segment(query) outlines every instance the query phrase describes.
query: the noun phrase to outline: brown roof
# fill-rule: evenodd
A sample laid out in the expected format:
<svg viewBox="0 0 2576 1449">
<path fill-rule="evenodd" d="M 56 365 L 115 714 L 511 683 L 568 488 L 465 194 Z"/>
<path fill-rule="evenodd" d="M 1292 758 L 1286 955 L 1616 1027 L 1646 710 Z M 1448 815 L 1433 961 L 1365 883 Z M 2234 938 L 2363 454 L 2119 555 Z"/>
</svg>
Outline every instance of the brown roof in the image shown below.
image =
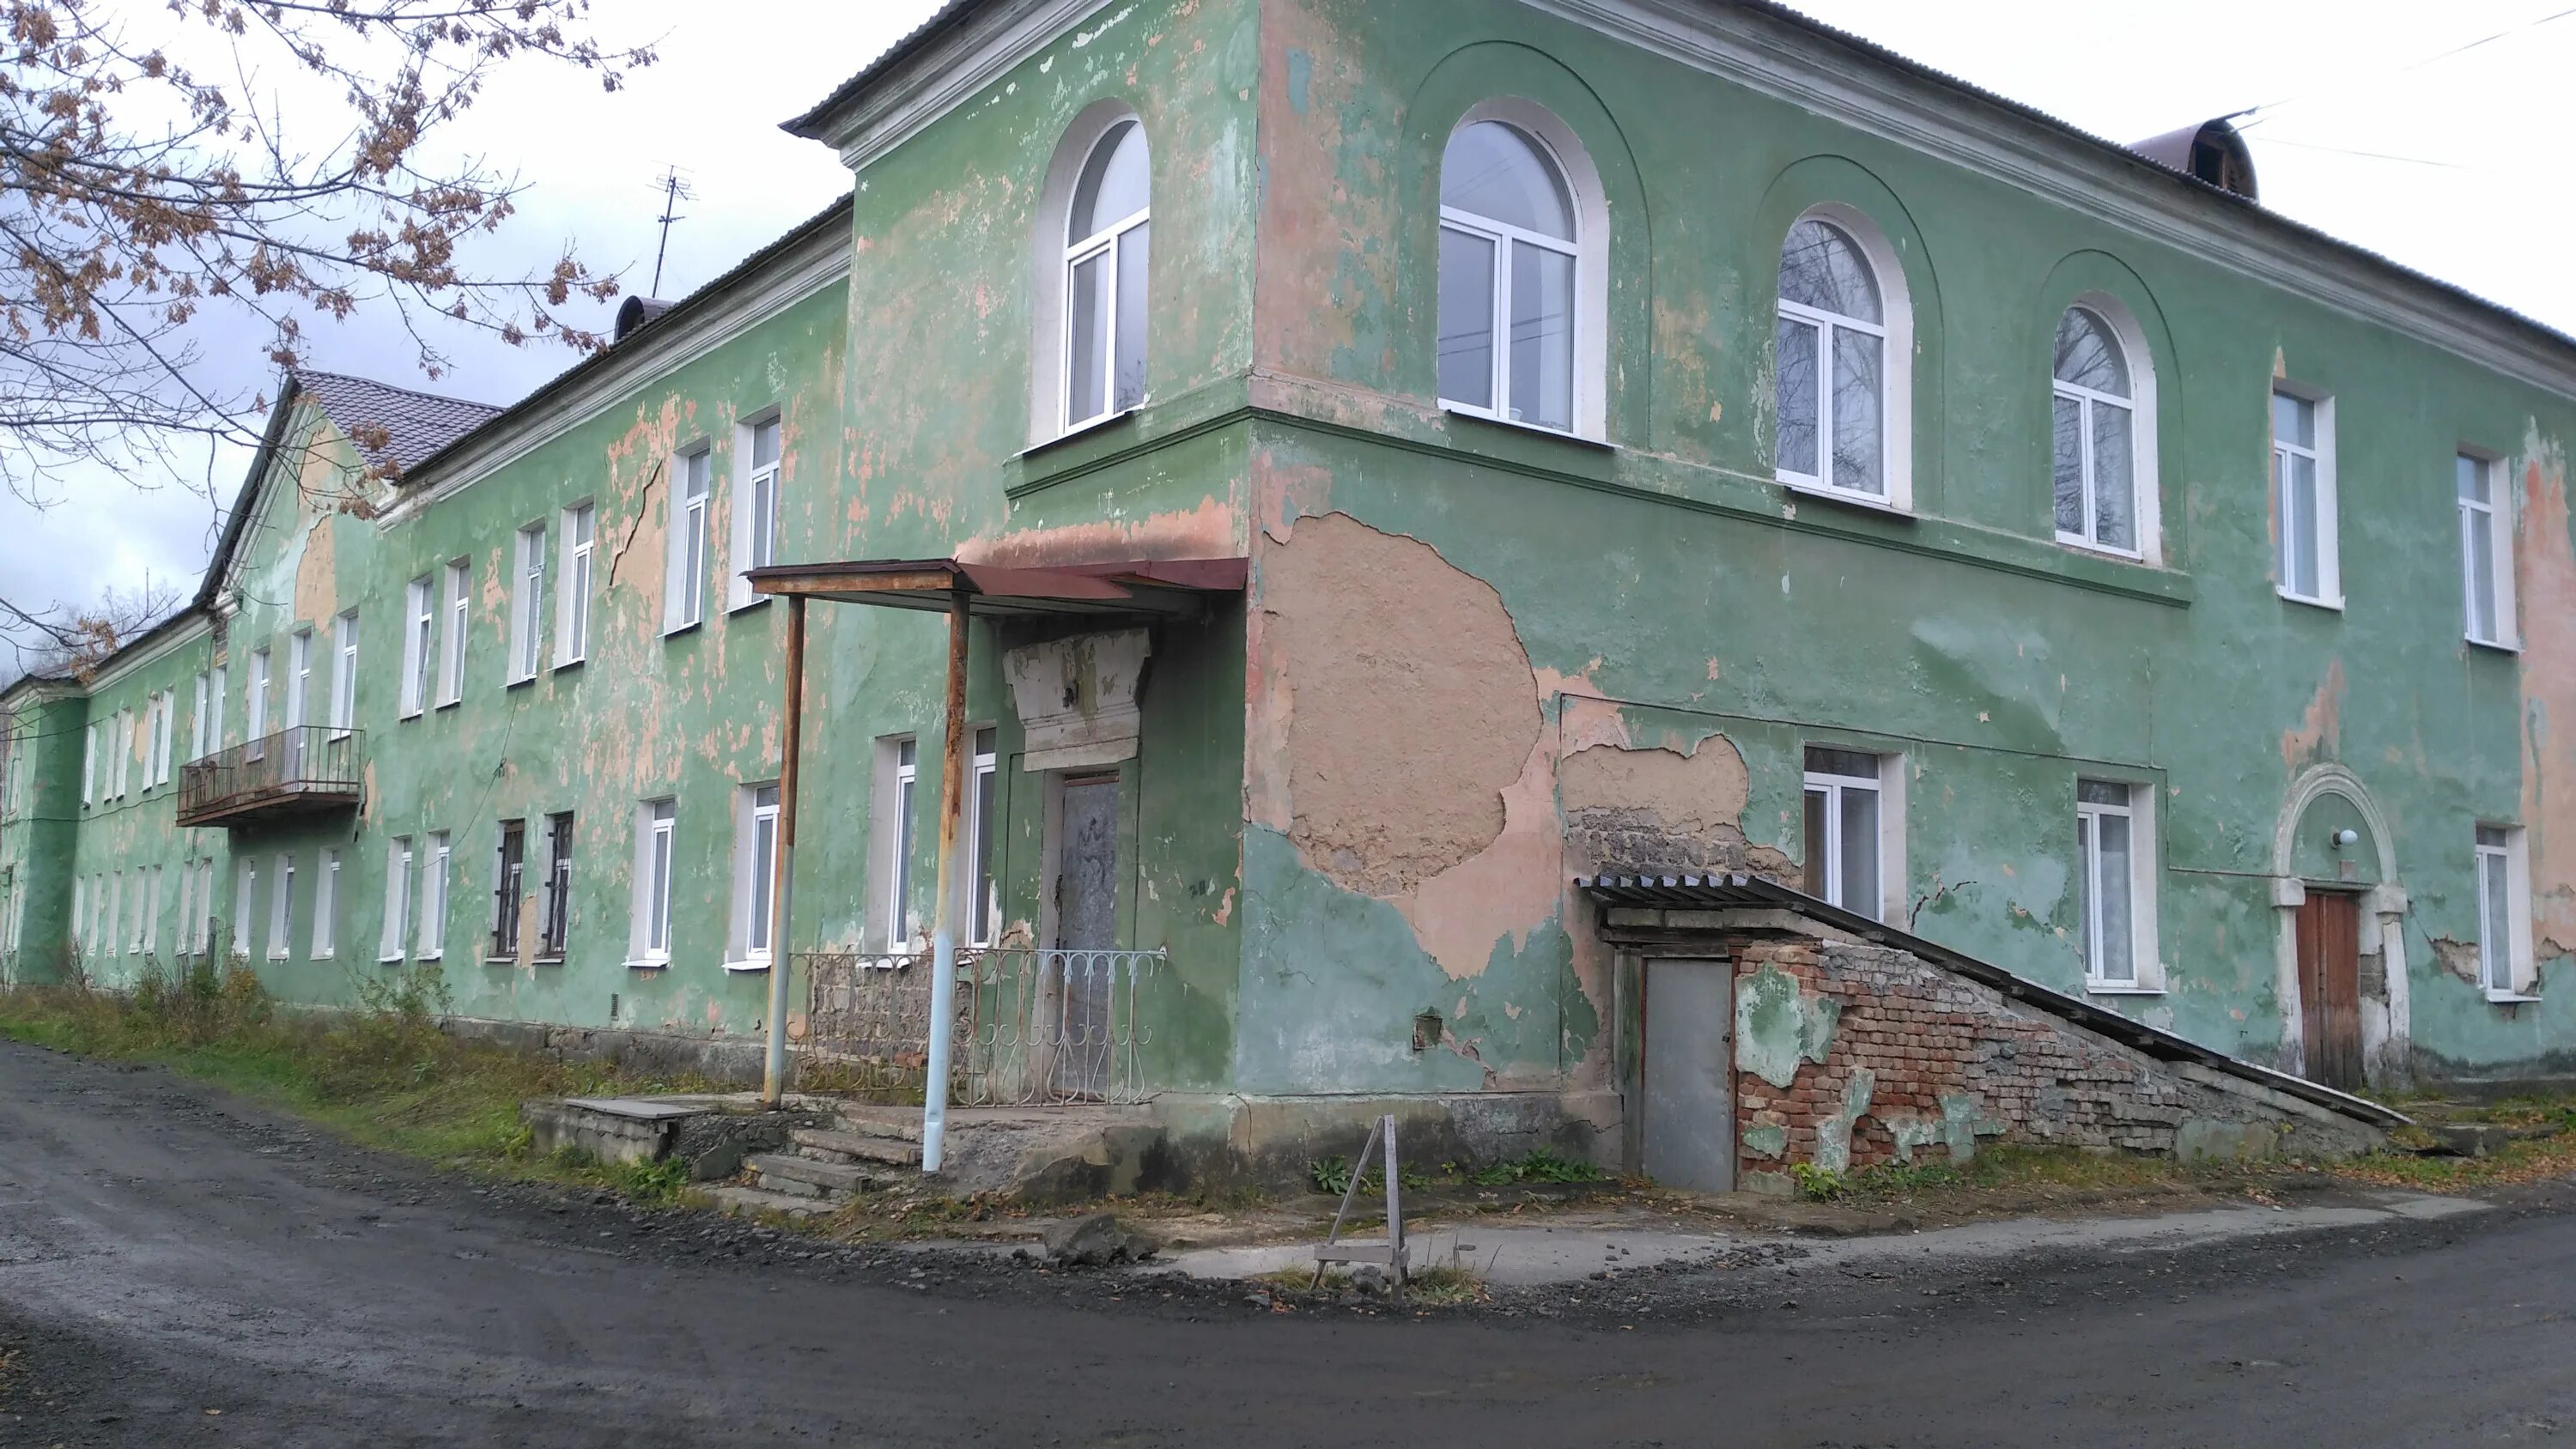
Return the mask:
<svg viewBox="0 0 2576 1449">
<path fill-rule="evenodd" d="M 352 441 L 370 466 L 399 477 L 453 441 L 503 412 L 503 407 L 414 391 L 362 378 L 301 368 L 295 370 L 296 383 Z"/>
</svg>

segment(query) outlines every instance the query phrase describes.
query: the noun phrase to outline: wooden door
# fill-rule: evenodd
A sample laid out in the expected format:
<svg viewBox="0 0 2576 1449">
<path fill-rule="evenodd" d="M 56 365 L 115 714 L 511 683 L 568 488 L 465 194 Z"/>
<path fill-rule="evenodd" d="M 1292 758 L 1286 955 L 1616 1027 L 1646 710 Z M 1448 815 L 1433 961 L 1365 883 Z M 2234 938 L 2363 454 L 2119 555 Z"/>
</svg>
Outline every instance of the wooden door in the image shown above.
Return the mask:
<svg viewBox="0 0 2576 1449">
<path fill-rule="evenodd" d="M 2298 910 L 2295 925 L 2307 1077 L 2345 1091 L 2362 1086 L 2358 962 L 2359 899 L 2355 895 L 2312 890 Z"/>
<path fill-rule="evenodd" d="M 1667 1186 L 1713 1192 L 1731 1191 L 1735 1186 L 1736 1146 L 1731 1040 L 1733 968 L 1729 962 L 1703 959 L 1656 959 L 1647 963 L 1645 973 L 1643 1080 L 1643 1155 L 1646 1175 Z"/>
</svg>

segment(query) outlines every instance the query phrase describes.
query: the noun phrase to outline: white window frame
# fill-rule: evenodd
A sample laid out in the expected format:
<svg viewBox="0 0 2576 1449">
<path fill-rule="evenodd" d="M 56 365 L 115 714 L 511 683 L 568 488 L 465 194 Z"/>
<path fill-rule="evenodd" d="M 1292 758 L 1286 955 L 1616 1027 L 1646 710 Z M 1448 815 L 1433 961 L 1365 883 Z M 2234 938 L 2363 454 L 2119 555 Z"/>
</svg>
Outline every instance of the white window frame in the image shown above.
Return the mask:
<svg viewBox="0 0 2576 1449">
<path fill-rule="evenodd" d="M 1775 454 L 1775 480 L 1791 490 L 1895 512 L 1912 512 L 1911 461 L 1913 440 L 1912 395 L 1914 339 L 1909 287 L 1903 265 L 1878 225 L 1864 212 L 1843 204 L 1829 203 L 1808 209 L 1791 223 L 1819 221 L 1845 234 L 1870 268 L 1879 296 L 1883 320 L 1875 324 L 1778 298 L 1779 250 L 1772 254 L 1777 315 L 1816 329 L 1818 349 L 1818 474 L 1800 473 L 1779 462 Z M 1833 421 L 1832 332 L 1841 328 L 1880 337 L 1882 358 L 1880 412 L 1884 433 L 1881 458 L 1883 495 L 1843 487 L 1831 482 Z"/>
<path fill-rule="evenodd" d="M 557 583 L 554 666 L 559 670 L 586 660 L 596 539 L 596 510 L 593 502 L 586 500 L 562 509 L 558 524 L 558 541 L 563 555 Z"/>
<path fill-rule="evenodd" d="M 182 861 L 180 894 L 177 902 L 173 957 L 184 962 L 194 954 L 195 898 L 198 878 L 196 861 L 192 858 Z"/>
<path fill-rule="evenodd" d="M 215 688 L 209 671 L 200 671 L 194 676 L 192 719 L 191 752 L 187 759 L 192 762 L 202 759 L 209 752 L 210 744 L 209 728 L 211 724 L 210 703 Z"/>
<path fill-rule="evenodd" d="M 2276 380 L 2270 394 L 2295 400 L 2314 409 L 2316 444 L 2308 447 L 2281 439 L 2276 420 L 2268 426 L 2272 436 L 2272 507 L 2278 533 L 2273 566 L 2276 572 L 2276 592 L 2285 600 L 2339 611 L 2345 607 L 2339 560 L 2339 493 L 2336 474 L 2335 399 Z M 2293 586 L 2290 552 L 2294 524 L 2303 524 L 2315 533 L 2318 593 L 2312 596 L 2297 592 Z M 2294 521 L 2289 462 L 2292 457 L 2305 457 L 2316 463 L 2316 518 Z"/>
<path fill-rule="evenodd" d="M 244 855 L 236 859 L 236 871 L 232 951 L 247 958 L 252 946 L 252 919 L 257 910 L 259 872 L 255 857 Z"/>
<path fill-rule="evenodd" d="M 102 729 L 98 723 L 92 723 L 85 728 L 82 774 L 82 803 L 86 806 L 96 803 L 97 769 Z"/>
<path fill-rule="evenodd" d="M 314 631 L 310 626 L 293 630 L 290 636 L 290 656 L 284 703 L 283 729 L 294 730 L 306 723 L 306 712 L 310 704 L 311 660 Z"/>
<path fill-rule="evenodd" d="M 381 964 L 399 964 L 405 961 L 410 929 L 409 913 L 412 907 L 412 880 L 415 856 L 412 836 L 404 835 L 390 838 L 387 844 L 386 872 L 378 959 Z"/>
<path fill-rule="evenodd" d="M 774 561 L 780 514 L 784 457 L 783 412 L 775 405 L 747 417 L 736 425 L 734 447 L 733 565 L 728 572 L 727 607 L 730 613 L 765 603 L 768 596 L 756 594 L 744 574 L 748 570 Z M 753 466 L 757 433 L 766 428 L 778 430 L 778 457 L 766 466 Z M 767 518 L 760 517 L 765 496 Z"/>
<path fill-rule="evenodd" d="M 664 591 L 663 633 L 670 635 L 695 627 L 703 623 L 710 558 L 710 521 L 713 475 L 712 446 L 700 443 L 674 456 L 672 470 L 677 484 L 672 493 Z"/>
<path fill-rule="evenodd" d="M 676 799 L 670 796 L 639 802 L 637 813 L 633 920 L 628 965 L 637 968 L 667 968 L 672 958 L 671 901 L 678 864 L 676 856 Z"/>
<path fill-rule="evenodd" d="M 160 910 L 164 866 L 156 864 L 145 869 L 139 944 L 142 953 L 149 957 L 157 952 L 157 929 Z"/>
<path fill-rule="evenodd" d="M 1075 172 L 1077 179 L 1112 134 L 1132 123 L 1149 156 L 1147 204 L 1134 213 L 1102 225 L 1085 237 L 1062 245 L 1060 257 L 1057 413 L 1060 434 L 1068 434 L 1109 420 L 1142 405 L 1142 400 L 1123 408 L 1117 403 L 1117 320 L 1119 316 L 1120 270 L 1119 244 L 1126 234 L 1151 222 L 1151 138 L 1144 133 L 1141 122 L 1131 114 L 1101 131 L 1083 151 Z M 1102 411 L 1078 418 L 1073 415 L 1072 385 L 1075 320 L 1071 307 L 1075 268 L 1098 258 L 1102 263 L 1104 314 L 1111 320 L 1099 340 L 1102 389 Z M 1066 209 L 1055 214 L 1057 237 L 1066 236 L 1074 192 L 1067 192 Z"/>
<path fill-rule="evenodd" d="M 774 867 L 779 844 L 780 797 L 778 780 L 747 783 L 737 789 L 734 901 L 734 921 L 726 965 L 728 970 L 764 970 L 773 963 Z M 767 838 L 773 870 L 767 874 L 760 868 L 762 836 Z"/>
<path fill-rule="evenodd" d="M 252 760 L 261 758 L 267 733 L 267 713 L 273 667 L 272 653 L 269 646 L 263 645 L 251 653 L 251 671 L 247 682 L 245 740 L 249 748 L 245 757 Z"/>
<path fill-rule="evenodd" d="M 2075 815 L 2079 824 L 2079 895 L 2089 920 L 2079 922 L 2077 938 L 2087 993 L 2102 995 L 2155 995 L 2165 991 L 2164 969 L 2159 958 L 2157 916 L 2159 874 L 2156 823 L 2156 787 L 2146 782 L 2089 776 L 2079 781 Z M 2100 965 L 2086 950 L 2085 941 L 2102 939 L 2100 916 L 2102 906 L 2100 820 L 2108 816 L 2128 822 L 2130 927 L 2132 979 L 2120 980 L 2099 975 Z M 2126 791 L 2125 804 L 2083 801 L 2080 788 L 2087 783 Z"/>
<path fill-rule="evenodd" d="M 445 564 L 443 582 L 447 632 L 440 645 L 440 679 L 437 702 L 441 709 L 461 702 L 464 690 L 464 665 L 469 622 L 471 565 L 468 558 L 456 558 Z"/>
<path fill-rule="evenodd" d="M 2462 463 L 2476 467 L 2487 492 L 2484 502 L 2466 498 L 2457 499 L 2461 528 L 2464 638 L 2473 644 L 2510 651 L 2520 648 L 2515 590 L 2516 578 L 2514 497 L 2509 487 L 2510 471 L 2501 457 L 2464 446 L 2455 455 L 2455 472 Z M 2472 538 L 2481 529 L 2488 539 L 2493 616 L 2488 634 L 2478 632 L 2476 613 L 2476 561 Z"/>
<path fill-rule="evenodd" d="M 106 873 L 103 879 L 100 932 L 106 955 L 113 957 L 123 955 L 121 935 L 124 923 L 122 906 L 123 896 L 124 871 L 120 868 Z"/>
<path fill-rule="evenodd" d="M 321 847 L 317 863 L 317 879 L 312 908 L 309 957 L 315 960 L 332 959 L 336 949 L 336 916 L 340 894 L 339 879 L 342 866 L 342 852 L 338 846 Z"/>
<path fill-rule="evenodd" d="M 176 698 L 175 691 L 164 690 L 154 693 L 148 702 L 146 746 L 146 789 L 167 784 L 170 779 L 171 741 Z"/>
<path fill-rule="evenodd" d="M 2053 358 L 2051 369 L 2052 396 L 2078 402 L 2083 458 L 2083 502 L 2086 533 L 2055 532 L 2060 544 L 2151 563 L 2160 561 L 2160 483 L 2157 476 L 2156 381 L 2152 355 L 2131 313 L 2116 299 L 2100 293 L 2084 293 L 2062 310 L 2087 312 L 2117 347 L 2131 387 L 2128 398 L 2115 397 L 2055 377 Z M 2091 537 L 2099 516 L 2095 504 L 2098 488 L 2092 412 L 2104 406 L 2128 413 L 2131 448 L 2131 522 L 2138 546 L 2126 550 Z"/>
<path fill-rule="evenodd" d="M 275 857 L 270 898 L 266 956 L 272 960 L 285 960 L 291 956 L 291 910 L 296 869 L 293 854 L 281 851 Z"/>
<path fill-rule="evenodd" d="M 2479 948 L 2479 983 L 2487 1001 L 2505 1004 L 2537 1000 L 2538 971 L 2534 946 L 2526 831 L 2522 827 L 2488 822 L 2479 824 L 2478 831 L 2499 833 L 2502 841 L 2492 845 L 2481 839 L 2475 843 L 2477 937 Z M 2497 969 L 2488 936 L 2487 895 L 2498 872 L 2502 875 L 2506 937 L 2501 971 Z"/>
<path fill-rule="evenodd" d="M 1826 842 L 1803 841 L 1806 851 L 1824 850 L 1827 892 L 1821 899 L 1882 922 L 1903 924 L 1905 893 L 1905 838 L 1906 756 L 1880 752 L 1868 746 L 1809 741 L 1812 747 L 1870 756 L 1876 763 L 1875 775 L 1863 776 L 1805 768 L 1802 754 L 1802 812 L 1806 792 L 1825 792 Z M 1843 794 L 1864 789 L 1878 796 L 1876 865 L 1879 882 L 1879 900 L 1861 903 L 1842 903 Z"/>
<path fill-rule="evenodd" d="M 435 579 L 429 574 L 412 579 L 406 589 L 406 628 L 402 658 L 398 716 L 404 719 L 418 718 L 424 713 L 430 689 L 430 673 L 434 660 L 436 608 L 434 595 Z"/>
<path fill-rule="evenodd" d="M 998 833 L 1000 805 L 998 789 L 998 728 L 991 725 L 969 726 L 971 772 L 963 805 L 962 853 L 959 874 L 966 891 L 963 934 L 971 946 L 992 946 L 999 922 L 998 889 L 999 869 L 986 874 L 983 867 L 988 833 Z M 991 790 L 994 819 L 986 821 L 982 807 L 987 791 Z"/>
<path fill-rule="evenodd" d="M 424 868 L 421 880 L 421 897 L 414 956 L 418 961 L 431 961 L 443 958 L 445 925 L 448 912 L 448 885 L 452 864 L 451 840 L 447 830 L 426 832 L 423 844 Z"/>
<path fill-rule="evenodd" d="M 912 858 L 915 853 L 912 829 L 920 772 L 920 742 L 916 735 L 885 736 L 878 741 L 879 773 L 877 796 L 883 807 L 877 811 L 878 865 L 874 874 L 879 888 L 877 922 L 886 951 L 909 950 L 912 939 L 909 899 L 914 886 Z M 908 748 L 912 757 L 908 763 L 903 756 Z"/>
<path fill-rule="evenodd" d="M 206 731 L 206 747 L 204 754 L 210 755 L 223 749 L 223 722 L 228 684 L 228 666 L 217 663 L 210 672 L 209 701 L 209 719 Z"/>
<path fill-rule="evenodd" d="M 510 653 L 505 687 L 526 683 L 537 676 L 542 658 L 542 624 L 547 541 L 545 524 L 541 522 L 520 528 L 514 535 L 513 589 L 510 606 Z"/>
<path fill-rule="evenodd" d="M 544 827 L 545 852 L 543 870 L 538 882 L 538 909 L 539 939 L 533 960 L 542 963 L 561 963 L 569 953 L 570 914 L 573 909 L 570 850 L 559 850 L 555 824 L 558 819 L 571 820 L 574 812 L 560 811 L 539 817 Z M 556 914 L 555 901 L 559 882 L 561 886 L 560 916 Z M 550 940 L 549 922 L 559 927 Z"/>
<path fill-rule="evenodd" d="M 1444 410 L 1551 432 L 1577 433 L 1582 410 L 1582 369 L 1587 328 L 1581 276 L 1585 229 L 1581 206 L 1573 203 L 1573 184 L 1569 172 L 1546 142 L 1524 131 L 1567 189 L 1575 240 L 1563 240 L 1447 204 L 1440 206 L 1440 229 L 1474 238 L 1494 248 L 1493 285 L 1487 312 L 1492 358 L 1488 380 L 1489 406 L 1441 396 L 1437 401 Z M 1511 280 L 1518 242 L 1566 257 L 1573 262 L 1576 276 L 1568 321 L 1568 426 L 1559 428 L 1545 422 L 1513 416 L 1509 404 L 1511 380 Z"/>
<path fill-rule="evenodd" d="M 334 663 L 329 723 L 332 739 L 344 738 L 353 732 L 359 644 L 358 611 L 353 608 L 338 615 L 334 622 Z"/>
</svg>

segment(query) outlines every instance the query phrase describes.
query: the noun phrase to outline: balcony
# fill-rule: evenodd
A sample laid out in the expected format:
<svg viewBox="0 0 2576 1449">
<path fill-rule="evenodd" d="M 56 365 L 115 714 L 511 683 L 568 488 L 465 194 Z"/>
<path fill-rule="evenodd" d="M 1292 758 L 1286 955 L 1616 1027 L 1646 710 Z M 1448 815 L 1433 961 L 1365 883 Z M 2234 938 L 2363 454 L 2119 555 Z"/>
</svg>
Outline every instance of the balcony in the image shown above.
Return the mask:
<svg viewBox="0 0 2576 1449">
<path fill-rule="evenodd" d="M 216 752 L 182 767 L 176 817 L 180 826 L 238 826 L 359 806 L 362 788 L 358 732 L 313 724 L 287 729 Z"/>
</svg>

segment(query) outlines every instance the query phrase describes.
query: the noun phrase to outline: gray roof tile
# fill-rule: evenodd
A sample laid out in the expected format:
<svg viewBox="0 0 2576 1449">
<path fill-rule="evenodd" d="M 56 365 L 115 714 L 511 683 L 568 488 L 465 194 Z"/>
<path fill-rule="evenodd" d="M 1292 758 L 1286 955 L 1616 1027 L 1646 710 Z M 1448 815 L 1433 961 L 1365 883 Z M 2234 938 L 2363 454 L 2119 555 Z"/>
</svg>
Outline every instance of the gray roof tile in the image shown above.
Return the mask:
<svg viewBox="0 0 2576 1449">
<path fill-rule="evenodd" d="M 498 406 L 429 394 L 347 375 L 298 368 L 294 375 L 299 386 L 357 446 L 369 465 L 399 477 L 441 448 L 504 411 Z M 369 446 L 358 439 L 372 436 L 375 429 L 383 429 L 382 446 Z"/>
</svg>

